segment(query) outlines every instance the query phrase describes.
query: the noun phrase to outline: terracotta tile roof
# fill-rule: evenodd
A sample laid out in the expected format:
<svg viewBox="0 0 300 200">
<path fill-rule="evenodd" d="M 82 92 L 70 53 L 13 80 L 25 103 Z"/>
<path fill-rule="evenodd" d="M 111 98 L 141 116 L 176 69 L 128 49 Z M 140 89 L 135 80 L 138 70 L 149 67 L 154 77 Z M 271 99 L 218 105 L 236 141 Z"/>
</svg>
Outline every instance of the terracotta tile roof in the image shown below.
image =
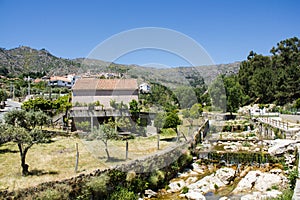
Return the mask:
<svg viewBox="0 0 300 200">
<path fill-rule="evenodd" d="M 50 77 L 50 81 L 54 81 L 59 80 L 67 82 L 71 82 L 69 78 L 65 77 L 53 76 L 54 77 Z"/>
<path fill-rule="evenodd" d="M 102 79 L 88 78 L 84 78 L 82 79 L 78 79 L 72 89 L 75 90 L 136 90 L 138 87 L 137 80 L 135 79 Z"/>
</svg>

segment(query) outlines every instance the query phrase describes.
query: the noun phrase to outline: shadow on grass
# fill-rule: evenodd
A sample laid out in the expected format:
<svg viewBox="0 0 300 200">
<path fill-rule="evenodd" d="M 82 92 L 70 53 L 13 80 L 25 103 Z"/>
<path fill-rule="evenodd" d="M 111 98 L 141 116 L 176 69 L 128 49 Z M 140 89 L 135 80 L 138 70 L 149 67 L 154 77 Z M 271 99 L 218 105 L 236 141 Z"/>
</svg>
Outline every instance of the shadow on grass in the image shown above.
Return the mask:
<svg viewBox="0 0 300 200">
<path fill-rule="evenodd" d="M 50 175 L 56 175 L 59 173 L 56 171 L 47 171 L 35 169 L 34 169 L 30 171 L 29 174 L 29 175 L 33 176 L 37 176 Z"/>
<path fill-rule="evenodd" d="M 12 150 L 7 148 L 3 149 L 0 149 L 0 154 L 9 153 L 17 153 L 20 151 L 16 150 Z"/>
<path fill-rule="evenodd" d="M 127 160 L 125 158 L 121 158 L 111 157 L 110 158 L 104 157 L 98 157 L 98 159 L 102 160 L 106 159 L 105 160 L 106 163 L 113 162 L 123 162 Z"/>
<path fill-rule="evenodd" d="M 160 139 L 160 141 L 173 142 L 177 140 L 177 136 L 173 137 L 164 138 Z"/>
</svg>

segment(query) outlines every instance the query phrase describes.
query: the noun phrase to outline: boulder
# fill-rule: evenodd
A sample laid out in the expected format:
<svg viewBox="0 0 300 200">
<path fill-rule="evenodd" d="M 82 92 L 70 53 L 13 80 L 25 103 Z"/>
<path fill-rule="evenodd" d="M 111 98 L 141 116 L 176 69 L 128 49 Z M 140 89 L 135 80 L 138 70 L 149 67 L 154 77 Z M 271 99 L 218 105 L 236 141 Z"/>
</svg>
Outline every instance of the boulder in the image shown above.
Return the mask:
<svg viewBox="0 0 300 200">
<path fill-rule="evenodd" d="M 284 185 L 287 181 L 287 178 L 280 174 L 264 173 L 263 173 L 259 171 L 250 171 L 238 184 L 236 188 L 234 189 L 233 193 L 237 194 L 249 191 L 253 189 L 265 193 L 267 190 L 272 188 L 272 186 Z M 245 198 L 247 197 L 248 199 L 247 195 Z"/>
<path fill-rule="evenodd" d="M 259 191 L 263 191 L 261 192 L 268 191 L 266 190 L 272 188 L 272 186 L 277 185 L 277 186 L 282 184 L 283 181 L 281 176 L 275 174 L 267 173 L 262 173 L 257 179 L 255 183 L 255 184 L 254 188 Z"/>
<path fill-rule="evenodd" d="M 215 176 L 220 179 L 220 181 L 224 183 L 225 185 L 229 184 L 230 180 L 232 180 L 234 178 L 235 174 L 235 170 L 231 168 L 222 168 L 218 170 L 217 169 Z"/>
<path fill-rule="evenodd" d="M 221 168 L 216 171 L 216 173 L 209 176 L 207 176 L 198 181 L 187 186 L 189 189 L 189 191 L 195 191 L 197 188 L 201 193 L 205 193 L 204 194 L 208 192 L 217 190 L 219 187 L 223 187 L 228 184 L 229 184 L 229 182 L 235 175 L 235 170 L 230 168 Z"/>
<path fill-rule="evenodd" d="M 277 190 L 270 190 L 272 191 L 268 191 L 264 193 L 258 192 L 253 192 L 252 194 L 248 194 L 241 197 L 241 200 L 263 200 L 268 199 L 275 198 L 282 194 L 283 193 Z"/>
<path fill-rule="evenodd" d="M 270 190 L 272 191 L 267 191 L 265 195 L 264 194 L 265 198 L 263 199 L 275 198 L 279 197 L 278 196 L 282 194 L 282 192 L 277 190 Z"/>
<path fill-rule="evenodd" d="M 198 178 L 194 176 L 195 177 L 190 177 L 185 180 L 186 185 L 189 185 L 196 182 L 198 179 Z"/>
<path fill-rule="evenodd" d="M 241 197 L 241 200 L 261 200 L 262 194 L 259 192 L 253 192 L 252 194 L 248 194 Z"/>
<path fill-rule="evenodd" d="M 204 172 L 200 165 L 196 163 L 192 163 L 193 171 L 199 173 L 199 174 L 203 174 Z"/>
<path fill-rule="evenodd" d="M 169 187 L 170 188 L 166 191 L 169 193 L 173 193 L 178 192 L 182 190 L 184 186 L 186 186 L 185 182 L 183 181 L 185 180 L 181 180 L 172 182 L 168 185 Z"/>
<path fill-rule="evenodd" d="M 243 170 L 240 174 L 241 179 L 242 178 L 246 176 L 251 169 L 251 167 L 247 167 L 247 168 Z"/>
<path fill-rule="evenodd" d="M 185 196 L 187 199 L 192 200 L 206 200 L 205 195 L 204 197 L 201 193 L 197 192 L 188 192 L 190 193 L 186 193 Z"/>
<path fill-rule="evenodd" d="M 233 193 L 240 193 L 245 192 L 250 190 L 254 187 L 255 183 L 260 175 L 263 174 L 259 171 L 250 171 L 238 184 L 236 188 L 234 189 Z"/>
<path fill-rule="evenodd" d="M 271 146 L 268 150 L 268 153 L 272 155 L 272 156 L 276 155 L 280 155 L 286 152 L 290 151 L 295 148 L 297 144 L 300 141 L 294 140 L 282 140 L 278 139 L 274 141 L 273 140 L 272 148 Z"/>
<path fill-rule="evenodd" d="M 219 198 L 219 200 L 230 200 L 230 198 L 226 197 L 223 197 Z"/>
<path fill-rule="evenodd" d="M 146 190 L 145 191 L 145 196 L 146 194 L 148 198 L 154 197 L 158 194 L 157 193 L 150 189 Z"/>
</svg>

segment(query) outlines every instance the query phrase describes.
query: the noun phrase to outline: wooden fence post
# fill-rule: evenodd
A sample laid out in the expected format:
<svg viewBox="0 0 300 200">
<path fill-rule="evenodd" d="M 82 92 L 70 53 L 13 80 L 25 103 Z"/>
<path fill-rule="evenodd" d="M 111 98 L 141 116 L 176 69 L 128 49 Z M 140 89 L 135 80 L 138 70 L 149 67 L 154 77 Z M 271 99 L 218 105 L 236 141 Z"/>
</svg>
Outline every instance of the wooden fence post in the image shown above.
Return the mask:
<svg viewBox="0 0 300 200">
<path fill-rule="evenodd" d="M 79 157 L 78 144 L 77 142 L 76 145 L 76 158 L 75 169 L 75 173 L 77 173 L 78 167 Z"/>
</svg>

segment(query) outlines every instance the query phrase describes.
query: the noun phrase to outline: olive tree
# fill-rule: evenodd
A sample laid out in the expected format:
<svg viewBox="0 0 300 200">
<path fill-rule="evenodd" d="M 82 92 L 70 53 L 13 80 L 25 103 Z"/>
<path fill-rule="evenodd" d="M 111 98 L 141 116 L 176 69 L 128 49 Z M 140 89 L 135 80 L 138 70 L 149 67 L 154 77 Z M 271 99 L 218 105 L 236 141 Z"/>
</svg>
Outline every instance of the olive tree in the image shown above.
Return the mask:
<svg viewBox="0 0 300 200">
<path fill-rule="evenodd" d="M 27 112 L 23 110 L 13 110 L 5 114 L 4 119 L 5 121 L 5 125 L 2 125 L 3 133 L 2 132 L 4 142 L 12 141 L 15 142 L 18 146 L 21 162 L 22 171 L 22 175 L 25 176 L 29 174 L 29 166 L 26 162 L 26 156 L 29 149 L 35 144 L 47 142 L 49 138 L 47 134 L 42 130 L 42 126 L 49 123 L 49 117 L 41 111 L 37 112 Z"/>
</svg>

